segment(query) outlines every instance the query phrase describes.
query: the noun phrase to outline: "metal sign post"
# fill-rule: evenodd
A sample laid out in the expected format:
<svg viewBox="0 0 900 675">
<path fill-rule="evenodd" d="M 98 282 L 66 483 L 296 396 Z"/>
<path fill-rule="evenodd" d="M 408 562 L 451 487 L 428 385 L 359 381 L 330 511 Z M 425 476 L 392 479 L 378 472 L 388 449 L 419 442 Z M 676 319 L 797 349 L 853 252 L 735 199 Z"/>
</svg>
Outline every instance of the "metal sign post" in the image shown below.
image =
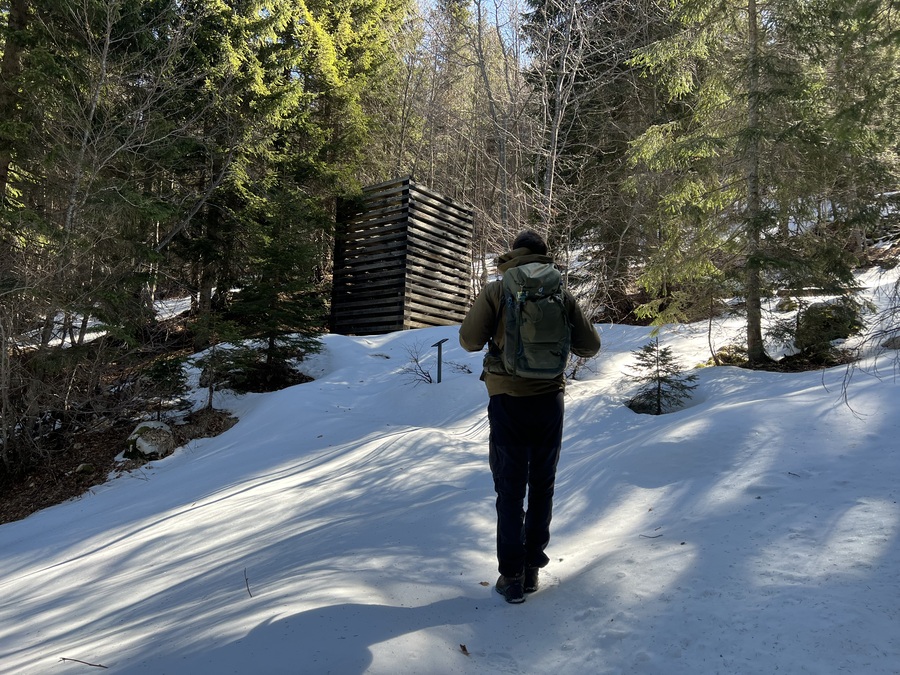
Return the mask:
<svg viewBox="0 0 900 675">
<path fill-rule="evenodd" d="M 440 383 L 442 379 L 442 347 L 443 343 L 447 342 L 449 338 L 446 338 L 439 341 L 432 345 L 432 347 L 437 347 L 438 351 L 437 360 L 437 377 L 436 382 Z"/>
</svg>

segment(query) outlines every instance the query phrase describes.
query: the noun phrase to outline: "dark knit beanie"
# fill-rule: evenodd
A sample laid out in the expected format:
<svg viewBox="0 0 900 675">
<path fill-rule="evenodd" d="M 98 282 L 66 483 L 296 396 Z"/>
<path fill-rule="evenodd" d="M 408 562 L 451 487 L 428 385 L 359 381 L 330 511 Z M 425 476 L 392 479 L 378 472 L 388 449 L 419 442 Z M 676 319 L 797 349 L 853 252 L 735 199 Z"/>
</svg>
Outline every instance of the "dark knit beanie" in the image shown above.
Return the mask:
<svg viewBox="0 0 900 675">
<path fill-rule="evenodd" d="M 539 234 L 531 230 L 525 230 L 517 236 L 513 244 L 513 250 L 524 247 L 529 249 L 533 254 L 546 255 L 548 250 L 546 243 Z"/>
</svg>

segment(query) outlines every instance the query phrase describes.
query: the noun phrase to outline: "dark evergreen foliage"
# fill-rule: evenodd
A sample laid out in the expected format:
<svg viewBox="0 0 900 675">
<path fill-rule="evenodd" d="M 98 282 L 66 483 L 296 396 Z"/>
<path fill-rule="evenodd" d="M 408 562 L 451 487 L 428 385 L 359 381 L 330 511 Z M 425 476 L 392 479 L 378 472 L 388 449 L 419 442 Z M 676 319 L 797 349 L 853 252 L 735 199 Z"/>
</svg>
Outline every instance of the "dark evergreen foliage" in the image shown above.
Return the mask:
<svg viewBox="0 0 900 675">
<path fill-rule="evenodd" d="M 642 385 L 638 392 L 627 402 L 627 406 L 638 413 L 659 415 L 677 410 L 691 395 L 691 391 L 698 386 L 692 383 L 697 379 L 696 375 L 684 373 L 672 354 L 670 347 L 660 347 L 658 336 L 652 341 L 633 353 L 638 363 L 634 368 L 636 374 L 630 378 Z"/>
<path fill-rule="evenodd" d="M 824 360 L 833 350 L 832 343 L 837 340 L 843 340 L 859 333 L 864 326 L 861 314 L 863 309 L 859 303 L 848 297 L 841 297 L 832 302 L 820 302 L 809 305 L 799 315 L 794 339 L 795 345 L 806 356 Z"/>
<path fill-rule="evenodd" d="M 55 451 L 60 442 L 41 431 L 44 418 L 68 419 L 68 410 L 96 404 L 110 409 L 127 391 L 137 397 L 136 373 L 159 357 L 159 328 L 154 306 L 160 295 L 193 298 L 191 324 L 196 349 L 216 347 L 206 360 L 212 391 L 231 370 L 217 345 L 226 341 L 256 356 L 242 361 L 251 378 L 269 387 L 298 379 L 289 364 L 314 347 L 322 327 L 330 249 L 330 207 L 336 194 L 354 185 L 369 122 L 362 106 L 363 94 L 389 55 L 388 31 L 402 16 L 400 3 L 356 0 L 337 6 L 327 2 L 241 3 L 93 0 L 78 4 L 10 0 L 0 15 L 0 334 L 9 359 L 0 359 L 0 457 L 3 469 L 15 470 Z M 65 437 L 67 426 L 55 423 L 56 436 Z M 160 380 L 145 370 L 144 383 Z M 77 350 L 95 337 L 93 347 Z"/>
</svg>

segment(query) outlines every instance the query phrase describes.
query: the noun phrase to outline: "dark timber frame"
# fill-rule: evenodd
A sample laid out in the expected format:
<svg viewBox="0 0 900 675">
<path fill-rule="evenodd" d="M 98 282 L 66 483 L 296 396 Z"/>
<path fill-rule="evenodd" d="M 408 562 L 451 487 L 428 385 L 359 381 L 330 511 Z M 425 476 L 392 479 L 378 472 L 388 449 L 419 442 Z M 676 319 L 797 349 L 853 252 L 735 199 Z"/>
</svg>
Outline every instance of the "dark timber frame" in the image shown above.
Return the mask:
<svg viewBox="0 0 900 675">
<path fill-rule="evenodd" d="M 473 211 L 435 192 L 419 186 L 409 176 L 365 188 L 357 199 L 342 199 L 337 202 L 331 328 L 334 333 L 366 335 L 461 322 L 471 302 L 471 245 L 474 229 Z"/>
</svg>

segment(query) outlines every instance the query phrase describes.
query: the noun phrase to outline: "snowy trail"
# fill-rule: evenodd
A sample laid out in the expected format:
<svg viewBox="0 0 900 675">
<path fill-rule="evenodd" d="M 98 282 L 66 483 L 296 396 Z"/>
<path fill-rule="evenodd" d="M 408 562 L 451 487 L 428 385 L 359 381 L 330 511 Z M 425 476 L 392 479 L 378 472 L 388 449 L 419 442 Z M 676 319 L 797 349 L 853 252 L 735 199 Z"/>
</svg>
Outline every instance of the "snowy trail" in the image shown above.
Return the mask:
<svg viewBox="0 0 900 675">
<path fill-rule="evenodd" d="M 477 375 L 480 358 L 456 348 L 454 326 L 365 339 L 327 336 L 325 352 L 308 364 L 317 380 L 285 391 L 224 401 L 242 420 L 219 438 L 198 440 L 138 473 L 114 480 L 89 495 L 0 528 L 0 673 L 85 672 L 91 668 L 62 658 L 101 664 L 118 673 L 548 673 L 853 673 L 900 673 L 900 510 L 897 483 L 900 392 L 893 378 L 854 377 L 849 408 L 840 401 L 844 369 L 792 375 L 743 371 L 731 368 L 703 369 L 691 407 L 657 418 L 636 415 L 621 405 L 629 353 L 647 340 L 647 328 L 604 326 L 601 358 L 568 390 L 564 450 L 560 465 L 549 567 L 542 572 L 542 589 L 521 606 L 509 607 L 494 591 L 494 495 L 487 464 L 486 395 Z M 401 372 L 415 343 L 432 344 L 447 336 L 446 359 L 471 369 L 446 368 L 442 385 L 411 385 Z M 696 325 L 664 335 L 687 364 L 699 362 L 708 351 L 706 329 Z M 892 373 L 891 357 L 882 357 L 881 372 Z"/>
</svg>

